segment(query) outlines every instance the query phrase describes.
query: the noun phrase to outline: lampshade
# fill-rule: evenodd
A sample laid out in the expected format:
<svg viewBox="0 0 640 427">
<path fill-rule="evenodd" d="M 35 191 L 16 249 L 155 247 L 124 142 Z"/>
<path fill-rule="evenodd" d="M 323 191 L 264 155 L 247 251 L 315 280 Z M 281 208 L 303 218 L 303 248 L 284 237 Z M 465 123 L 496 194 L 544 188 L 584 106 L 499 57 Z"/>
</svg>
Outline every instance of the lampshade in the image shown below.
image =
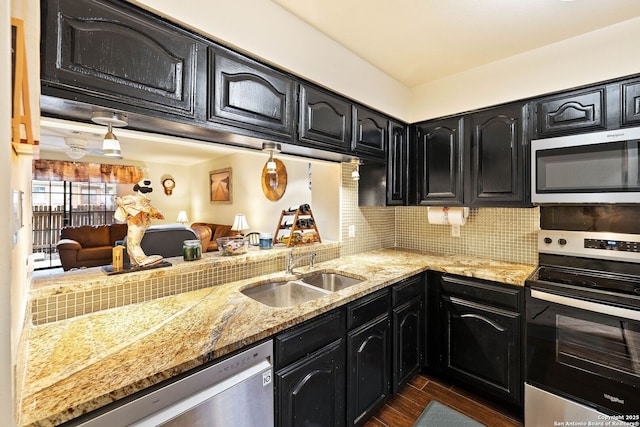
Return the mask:
<svg viewBox="0 0 640 427">
<path fill-rule="evenodd" d="M 76 160 L 80 159 L 84 157 L 86 153 L 84 150 L 74 147 L 66 151 L 67 156 L 68 156 L 72 159 Z"/>
<path fill-rule="evenodd" d="M 274 152 L 278 154 L 281 150 L 281 146 L 277 143 L 266 142 L 262 144 L 262 151 L 269 152 L 270 154 L 269 158 L 266 164 L 267 173 L 272 174 L 277 173 L 277 166 L 274 160 L 273 156 Z"/>
<path fill-rule="evenodd" d="M 356 158 L 352 158 L 350 162 L 352 166 L 352 172 L 351 174 L 352 180 L 358 181 L 360 178 L 359 170 L 359 166 L 363 163 L 362 162 L 361 160 Z"/>
<path fill-rule="evenodd" d="M 109 124 L 108 130 L 104 137 L 102 149 L 104 155 L 108 157 L 122 158 L 121 152 L 121 148 L 119 142 L 116 137 L 113 133 L 111 129 L 111 124 Z"/>
<path fill-rule="evenodd" d="M 241 235 L 244 230 L 248 230 L 250 227 L 246 220 L 246 218 L 244 214 L 236 214 L 231 230 L 238 231 Z"/>
<path fill-rule="evenodd" d="M 120 144 L 116 137 L 112 131 L 112 126 L 119 127 L 127 126 L 128 122 L 128 118 L 125 114 L 105 111 L 96 111 L 92 113 L 91 120 L 96 123 L 107 126 L 108 128 L 107 132 L 104 137 L 102 149 L 103 155 L 116 158 L 122 158 Z"/>
<path fill-rule="evenodd" d="M 187 214 L 185 210 L 180 210 L 177 217 L 177 220 L 176 220 L 178 223 L 185 224 L 189 222 Z"/>
</svg>

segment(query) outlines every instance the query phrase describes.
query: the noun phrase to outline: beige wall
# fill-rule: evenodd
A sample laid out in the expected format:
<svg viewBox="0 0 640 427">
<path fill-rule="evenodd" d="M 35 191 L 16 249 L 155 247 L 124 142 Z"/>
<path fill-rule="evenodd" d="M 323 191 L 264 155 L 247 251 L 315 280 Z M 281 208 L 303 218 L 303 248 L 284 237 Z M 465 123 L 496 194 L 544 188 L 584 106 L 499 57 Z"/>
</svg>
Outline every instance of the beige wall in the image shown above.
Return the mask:
<svg viewBox="0 0 640 427">
<path fill-rule="evenodd" d="M 14 191 L 23 191 L 23 207 L 30 206 L 31 196 L 30 184 L 31 154 L 16 156 L 11 147 L 11 86 L 11 80 L 5 77 L 0 84 L 1 113 L 0 122 L 4 154 L 0 155 L 0 181 L 4 186 L 0 203 L 5 209 L 0 210 L 0 231 L 5 237 L 0 248 L 0 269 L 5 279 L 0 292 L 1 305 L 0 312 L 0 410 L 3 423 L 9 426 L 14 424 L 13 418 L 14 388 L 16 379 L 13 374 L 19 347 L 26 306 L 26 290 L 29 279 L 30 272 L 27 262 L 31 249 L 31 214 L 30 209 L 23 210 L 22 227 L 15 227 L 12 203 Z M 39 140 L 39 128 L 36 123 L 39 112 L 39 3 L 28 2 L 20 0 L 13 0 L 0 5 L 0 28 L 5 29 L 0 36 L 0 51 L 1 65 L 0 76 L 10 76 L 10 17 L 16 17 L 24 21 L 27 66 L 34 139 Z M 14 247 L 14 234 L 17 239 Z"/>
<path fill-rule="evenodd" d="M 496 62 L 428 84 L 413 89 L 410 113 L 407 119 L 412 122 L 458 113 L 514 100 L 521 99 L 640 72 L 640 56 L 629 53 L 638 51 L 637 35 L 640 31 L 640 17 L 577 37 Z"/>
<path fill-rule="evenodd" d="M 0 272 L 2 279 L 0 286 L 0 414 L 4 414 L 8 420 L 13 412 L 12 371 L 13 362 L 12 353 L 16 347 L 15 341 L 12 337 L 11 319 L 12 311 L 12 261 L 11 257 L 12 247 L 12 241 L 9 223 L 10 214 L 7 208 L 0 210 L 0 235 L 4 236 L 0 241 Z M 0 82 L 0 138 L 3 142 L 0 146 L 0 185 L 2 189 L 0 193 L 0 205 L 9 207 L 12 181 L 11 176 L 12 155 L 11 140 L 11 83 L 9 78 L 2 78 Z M 10 49 L 10 2 L 1 2 L 0 7 L 0 28 L 4 28 L 0 36 L 0 76 L 6 76 L 10 75 L 11 54 Z M 18 305 L 18 309 L 24 305 Z"/>
<path fill-rule="evenodd" d="M 409 92 L 408 88 L 366 62 L 271 1 L 267 0 L 241 0 L 212 2 L 205 0 L 133 0 L 132 2 L 166 17 L 175 22 L 180 22 L 218 41 L 264 59 L 272 64 L 373 107 L 378 108 L 395 117 L 406 119 L 409 115 Z"/>
<path fill-rule="evenodd" d="M 191 175 L 192 194 L 190 214 L 189 218 L 191 222 L 199 221 L 226 224 L 232 224 L 236 214 L 244 213 L 252 231 L 274 233 L 282 209 L 305 203 L 311 204 L 321 237 L 326 240 L 339 240 L 339 185 L 340 165 L 335 163 L 312 161 L 312 183 L 313 191 L 309 189 L 308 160 L 276 155 L 284 164 L 287 170 L 288 182 L 286 190 L 282 198 L 277 201 L 271 201 L 264 196 L 261 185 L 261 174 L 268 157 L 265 153 L 247 152 L 234 154 L 194 166 Z M 209 171 L 227 168 L 232 168 L 232 204 L 209 203 L 210 192 L 208 184 Z"/>
<path fill-rule="evenodd" d="M 149 178 L 152 182 L 153 191 L 148 196 L 151 200 L 153 206 L 162 212 L 165 218 L 164 220 L 153 220 L 151 224 L 175 224 L 179 210 L 185 210 L 189 215 L 191 203 L 191 169 L 187 166 L 183 166 L 160 164 L 145 162 L 146 173 L 145 177 Z M 170 175 L 174 178 L 176 185 L 171 195 L 165 194 L 162 184 L 162 177 L 165 175 Z M 131 192 L 134 185 L 131 185 Z"/>
<path fill-rule="evenodd" d="M 196 29 L 223 43 L 231 45 L 280 67 L 408 122 L 414 122 L 470 110 L 635 73 L 640 70 L 640 57 L 628 54 L 637 50 L 637 35 L 640 30 L 640 17 L 581 36 L 541 48 L 415 88 L 408 88 L 359 58 L 269 0 L 238 0 L 234 2 L 218 2 L 213 9 L 205 0 L 186 0 L 180 3 L 169 0 L 136 0 L 132 2 Z"/>
</svg>

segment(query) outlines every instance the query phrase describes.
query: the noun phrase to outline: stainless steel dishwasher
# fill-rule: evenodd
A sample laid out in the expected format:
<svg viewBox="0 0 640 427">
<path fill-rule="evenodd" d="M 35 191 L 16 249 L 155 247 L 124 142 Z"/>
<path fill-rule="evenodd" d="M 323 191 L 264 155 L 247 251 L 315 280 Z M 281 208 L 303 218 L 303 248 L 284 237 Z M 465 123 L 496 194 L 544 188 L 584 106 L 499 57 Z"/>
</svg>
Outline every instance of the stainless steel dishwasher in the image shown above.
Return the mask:
<svg viewBox="0 0 640 427">
<path fill-rule="evenodd" d="M 71 424 L 85 427 L 109 427 L 126 426 L 147 427 L 151 426 L 176 427 L 245 427 L 266 426 L 270 427 L 274 425 L 274 404 L 272 374 L 273 354 L 272 340 L 258 345 L 176 381 L 90 419 Z"/>
</svg>

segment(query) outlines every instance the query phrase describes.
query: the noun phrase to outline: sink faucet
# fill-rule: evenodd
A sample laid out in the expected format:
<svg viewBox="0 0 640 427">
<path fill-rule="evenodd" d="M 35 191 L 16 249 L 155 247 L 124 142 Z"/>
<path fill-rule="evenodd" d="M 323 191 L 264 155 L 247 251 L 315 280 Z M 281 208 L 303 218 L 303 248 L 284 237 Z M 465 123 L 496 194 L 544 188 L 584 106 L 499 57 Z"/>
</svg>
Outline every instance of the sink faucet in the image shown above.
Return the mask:
<svg viewBox="0 0 640 427">
<path fill-rule="evenodd" d="M 299 259 L 295 260 L 294 261 L 293 250 L 290 250 L 288 254 L 287 266 L 287 270 L 286 270 L 288 274 L 294 274 L 293 269 L 296 264 L 300 261 L 304 259 L 306 257 L 297 258 Z M 310 261 L 309 265 L 311 270 L 315 268 L 314 264 L 315 264 L 316 253 L 312 253 L 308 256 L 310 257 Z"/>
</svg>

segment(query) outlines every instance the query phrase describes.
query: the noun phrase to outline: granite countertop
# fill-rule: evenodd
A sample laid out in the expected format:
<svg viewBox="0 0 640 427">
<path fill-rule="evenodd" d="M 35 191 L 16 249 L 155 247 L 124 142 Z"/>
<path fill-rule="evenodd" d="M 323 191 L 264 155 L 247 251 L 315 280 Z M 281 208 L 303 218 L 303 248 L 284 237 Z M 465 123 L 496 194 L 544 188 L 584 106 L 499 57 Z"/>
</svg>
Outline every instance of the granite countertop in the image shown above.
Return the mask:
<svg viewBox="0 0 640 427">
<path fill-rule="evenodd" d="M 284 271 L 172 296 L 27 328 L 25 333 L 23 378 L 18 381 L 18 409 L 19 425 L 48 426 L 59 424 L 263 339 L 322 313 L 425 270 L 433 270 L 521 286 L 536 266 L 458 256 L 385 249 L 343 257 L 317 264 L 316 270 L 340 272 L 365 280 L 361 283 L 295 307 L 273 308 L 254 301 L 240 292 L 244 288 L 286 277 Z"/>
</svg>

